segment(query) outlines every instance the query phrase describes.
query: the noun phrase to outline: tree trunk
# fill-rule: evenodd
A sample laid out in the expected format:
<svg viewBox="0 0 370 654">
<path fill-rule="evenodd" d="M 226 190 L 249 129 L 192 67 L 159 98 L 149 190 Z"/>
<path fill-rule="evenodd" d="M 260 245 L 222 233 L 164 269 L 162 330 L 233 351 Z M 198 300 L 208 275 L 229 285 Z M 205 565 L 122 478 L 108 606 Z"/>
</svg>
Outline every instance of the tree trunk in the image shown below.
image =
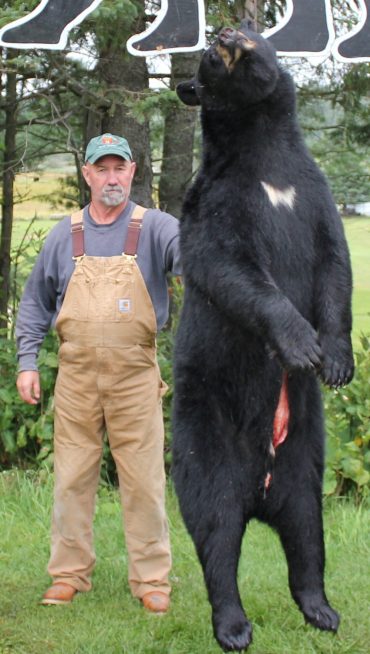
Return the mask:
<svg viewBox="0 0 370 654">
<path fill-rule="evenodd" d="M 135 4 L 138 10 L 135 23 L 131 25 L 124 21 L 122 15 L 116 14 L 113 6 L 108 29 L 102 23 L 101 31 L 97 32 L 97 48 L 99 52 L 99 60 L 96 70 L 96 76 L 100 80 L 103 91 L 103 100 L 100 105 L 90 108 L 86 128 L 86 143 L 91 138 L 105 132 L 109 132 L 125 136 L 129 142 L 137 168 L 131 195 L 132 199 L 142 205 L 149 207 L 153 206 L 152 193 L 152 176 L 149 121 L 146 117 L 139 121 L 133 116 L 132 107 L 136 99 L 140 99 L 149 87 L 149 79 L 145 58 L 132 56 L 127 53 L 125 43 L 129 35 L 142 31 L 145 25 L 144 8 L 144 0 L 137 0 Z M 112 38 L 111 21 L 116 23 L 117 36 Z"/>
<path fill-rule="evenodd" d="M 80 158 L 80 153 L 74 152 L 74 156 L 76 171 L 77 180 L 78 188 L 78 200 L 80 208 L 82 208 L 88 204 L 89 200 L 89 188 L 84 179 L 81 168 L 84 162 Z"/>
<path fill-rule="evenodd" d="M 148 72 L 144 58 L 134 57 L 115 51 L 105 52 L 100 68 L 100 74 L 108 89 L 113 87 L 115 95 L 111 108 L 104 111 L 102 122 L 102 132 L 109 132 L 125 136 L 129 143 L 133 153 L 133 157 L 137 164 L 137 170 L 132 189 L 132 199 L 136 202 L 147 207 L 153 206 L 152 193 L 152 174 L 149 123 L 147 117 L 140 122 L 132 116 L 131 108 L 123 101 L 128 94 L 131 102 L 135 94 L 139 95 L 148 90 Z"/>
<path fill-rule="evenodd" d="M 102 107 L 92 107 L 89 112 L 86 128 L 86 134 L 85 138 L 86 144 L 93 137 L 106 132 L 125 136 L 130 144 L 134 159 L 137 164 L 137 171 L 133 183 L 131 196 L 134 201 L 144 206 L 151 207 L 153 203 L 152 196 L 152 174 L 150 150 L 150 141 L 149 122 L 145 118 L 142 123 L 132 116 L 130 108 L 124 102 L 124 98 L 129 94 L 132 98 L 132 92 L 142 92 L 148 90 L 148 75 L 145 60 L 137 58 L 128 62 L 127 57 L 123 57 L 122 53 L 104 53 L 104 61 L 99 65 L 98 76 L 106 86 L 107 94 L 109 98 L 109 89 L 114 89 L 115 96 L 119 88 L 119 100 L 116 96 L 112 101 L 110 108 Z"/>
<path fill-rule="evenodd" d="M 10 257 L 13 220 L 13 209 L 15 166 L 17 161 L 16 154 L 16 141 L 17 125 L 16 121 L 17 107 L 17 77 L 16 72 L 10 71 L 11 67 L 12 59 L 16 58 L 18 53 L 13 50 L 10 55 L 9 50 L 6 59 L 8 71 L 6 75 L 5 90 L 5 131 L 3 165 L 2 184 L 2 193 L 3 197 L 2 206 L 1 234 L 0 243 L 0 276 L 1 280 L 0 297 L 0 328 L 7 328 L 8 322 L 8 303 L 10 291 L 10 268 L 11 261 Z"/>
<path fill-rule="evenodd" d="M 236 0 L 235 6 L 235 10 L 237 15 L 241 20 L 245 19 L 249 20 L 253 23 L 255 28 L 258 32 L 262 31 L 264 23 L 264 14 L 265 0 Z"/>
<path fill-rule="evenodd" d="M 193 153 L 195 128 L 198 112 L 194 109 L 181 104 L 177 104 L 170 102 L 165 117 L 163 152 L 159 189 L 159 200 L 160 208 L 180 218 L 184 194 L 191 180 L 193 172 Z M 200 53 L 172 55 L 171 89 L 175 89 L 179 82 L 193 77 L 200 59 Z"/>
</svg>

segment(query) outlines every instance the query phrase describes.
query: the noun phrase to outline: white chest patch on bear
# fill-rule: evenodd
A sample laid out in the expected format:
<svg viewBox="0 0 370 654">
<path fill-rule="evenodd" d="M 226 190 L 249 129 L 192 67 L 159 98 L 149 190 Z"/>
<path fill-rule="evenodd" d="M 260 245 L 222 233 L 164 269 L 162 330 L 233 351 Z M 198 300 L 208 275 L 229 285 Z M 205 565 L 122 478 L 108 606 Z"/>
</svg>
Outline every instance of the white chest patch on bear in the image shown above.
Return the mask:
<svg viewBox="0 0 370 654">
<path fill-rule="evenodd" d="M 295 187 L 290 186 L 282 190 L 274 187 L 267 183 L 261 180 L 261 183 L 268 196 L 269 199 L 273 206 L 277 208 L 280 204 L 293 210 L 296 194 Z"/>
</svg>

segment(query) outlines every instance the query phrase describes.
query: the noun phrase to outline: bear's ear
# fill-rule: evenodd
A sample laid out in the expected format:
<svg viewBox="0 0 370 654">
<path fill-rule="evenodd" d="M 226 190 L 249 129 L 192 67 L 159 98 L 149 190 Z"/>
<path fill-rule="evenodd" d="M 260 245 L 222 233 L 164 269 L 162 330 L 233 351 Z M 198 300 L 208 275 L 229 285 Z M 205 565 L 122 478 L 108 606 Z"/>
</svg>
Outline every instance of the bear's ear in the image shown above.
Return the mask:
<svg viewBox="0 0 370 654">
<path fill-rule="evenodd" d="M 176 93 L 177 91 L 178 96 L 183 103 L 190 106 L 196 106 L 200 104 L 200 102 L 195 89 L 195 80 L 193 79 L 188 81 L 179 83 L 176 88 Z"/>
</svg>

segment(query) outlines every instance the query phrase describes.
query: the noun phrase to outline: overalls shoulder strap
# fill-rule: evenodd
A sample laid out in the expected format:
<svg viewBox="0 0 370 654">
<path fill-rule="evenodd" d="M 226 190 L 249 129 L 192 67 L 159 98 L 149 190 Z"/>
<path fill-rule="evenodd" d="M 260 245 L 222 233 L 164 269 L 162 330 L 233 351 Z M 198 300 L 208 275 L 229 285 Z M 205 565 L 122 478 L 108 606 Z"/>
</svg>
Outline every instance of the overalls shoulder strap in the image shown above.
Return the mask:
<svg viewBox="0 0 370 654">
<path fill-rule="evenodd" d="M 82 209 L 71 214 L 71 227 L 72 241 L 73 259 L 78 258 L 84 256 L 84 236 L 83 232 L 84 228 L 83 223 L 83 211 Z"/>
<path fill-rule="evenodd" d="M 129 224 L 123 253 L 127 255 L 134 256 L 136 255 L 144 215 L 146 211 L 146 208 L 136 205 L 133 211 Z M 83 256 L 85 252 L 84 247 L 84 239 L 83 210 L 71 214 L 71 226 L 72 242 L 73 258 L 75 259 Z"/>
<path fill-rule="evenodd" d="M 123 254 L 131 256 L 135 256 L 137 252 L 137 249 L 144 215 L 147 209 L 141 206 L 136 205 L 133 211 L 128 228 Z"/>
</svg>

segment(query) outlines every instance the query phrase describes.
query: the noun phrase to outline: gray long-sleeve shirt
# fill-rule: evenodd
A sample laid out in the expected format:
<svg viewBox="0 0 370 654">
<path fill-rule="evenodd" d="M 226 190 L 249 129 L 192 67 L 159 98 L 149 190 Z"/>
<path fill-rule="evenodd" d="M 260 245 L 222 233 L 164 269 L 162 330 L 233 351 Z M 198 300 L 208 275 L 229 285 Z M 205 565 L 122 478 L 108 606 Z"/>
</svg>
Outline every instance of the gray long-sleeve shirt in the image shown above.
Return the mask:
<svg viewBox="0 0 370 654">
<path fill-rule="evenodd" d="M 50 327 L 54 325 L 62 304 L 68 284 L 76 264 L 72 258 L 72 242 L 70 217 L 66 217 L 51 230 L 40 253 L 27 283 L 19 308 L 16 329 L 19 371 L 30 370 L 37 370 L 37 356 L 42 342 Z M 162 328 L 168 317 L 168 293 L 166 273 L 181 275 L 179 251 L 179 225 L 177 219 L 170 215 L 155 209 L 149 209 L 145 214 L 138 247 L 137 262 L 143 276 L 155 310 L 158 331 Z M 130 201 L 126 208 L 112 224 L 98 224 L 92 220 L 87 206 L 84 210 L 84 235 L 86 256 L 108 257 L 122 254 L 129 221 L 135 204 Z"/>
</svg>

